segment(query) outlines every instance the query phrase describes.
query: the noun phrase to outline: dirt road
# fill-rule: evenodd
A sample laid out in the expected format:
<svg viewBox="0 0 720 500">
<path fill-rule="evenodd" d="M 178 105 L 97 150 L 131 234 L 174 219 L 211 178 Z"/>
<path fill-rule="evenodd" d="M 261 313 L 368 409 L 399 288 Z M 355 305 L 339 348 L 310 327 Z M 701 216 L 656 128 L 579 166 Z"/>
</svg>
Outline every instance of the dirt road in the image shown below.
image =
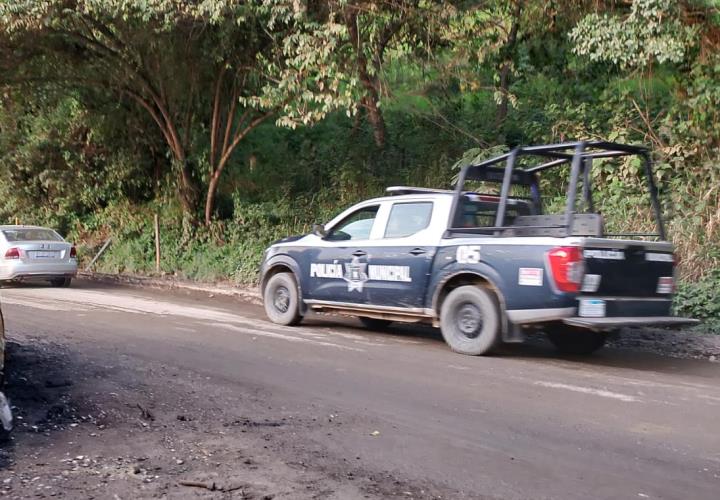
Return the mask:
<svg viewBox="0 0 720 500">
<path fill-rule="evenodd" d="M 434 329 L 402 326 L 383 332 L 364 331 L 356 321 L 314 316 L 297 329 L 267 324 L 259 307 L 223 298 L 81 284 L 71 289 L 23 287 L 2 290 L 2 303 L 10 340 L 8 389 L 17 418 L 12 440 L 0 446 L 0 494 L 10 498 L 237 498 L 270 499 L 436 498 L 564 499 L 593 498 L 716 499 L 720 490 L 720 364 L 608 348 L 590 359 L 560 358 L 545 344 L 518 345 L 495 357 L 475 358 L 451 354 Z"/>
</svg>

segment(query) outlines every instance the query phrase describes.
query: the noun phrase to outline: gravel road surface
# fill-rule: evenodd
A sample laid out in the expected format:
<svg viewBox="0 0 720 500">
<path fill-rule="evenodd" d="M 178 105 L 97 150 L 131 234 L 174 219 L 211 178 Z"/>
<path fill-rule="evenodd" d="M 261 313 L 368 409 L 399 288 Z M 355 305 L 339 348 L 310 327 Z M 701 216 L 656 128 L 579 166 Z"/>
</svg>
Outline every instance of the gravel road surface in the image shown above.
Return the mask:
<svg viewBox="0 0 720 500">
<path fill-rule="evenodd" d="M 704 360 L 675 358 L 638 350 L 620 342 L 588 358 L 559 357 L 542 340 L 508 348 L 498 356 L 477 358 L 452 354 L 435 329 L 403 326 L 380 332 L 365 331 L 356 320 L 316 316 L 293 328 L 268 324 L 260 307 L 226 297 L 154 290 L 147 291 L 80 282 L 68 290 L 29 285 L 3 289 L 1 295 L 9 339 L 7 391 L 14 407 L 17 425 L 10 439 L 0 444 L 0 495 L 9 498 L 170 498 L 307 499 L 403 498 L 428 499 L 717 499 L 720 488 L 720 364 Z"/>
</svg>

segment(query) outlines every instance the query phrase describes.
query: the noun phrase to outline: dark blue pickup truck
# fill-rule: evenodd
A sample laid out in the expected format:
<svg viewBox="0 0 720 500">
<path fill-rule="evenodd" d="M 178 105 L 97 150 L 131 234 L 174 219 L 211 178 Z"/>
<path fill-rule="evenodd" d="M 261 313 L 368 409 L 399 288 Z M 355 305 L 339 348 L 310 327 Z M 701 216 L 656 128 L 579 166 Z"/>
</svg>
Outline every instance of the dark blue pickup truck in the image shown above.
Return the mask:
<svg viewBox="0 0 720 500">
<path fill-rule="evenodd" d="M 674 288 L 675 261 L 672 244 L 666 241 L 649 152 L 641 147 L 603 142 L 575 142 L 542 146 L 520 147 L 498 157 L 462 168 L 454 190 L 396 187 L 388 189 L 388 196 L 358 203 L 306 236 L 285 238 L 268 248 L 263 259 L 261 284 L 266 313 L 273 322 L 286 325 L 297 324 L 309 309 L 358 316 L 367 327 L 381 328 L 394 321 L 430 323 L 439 327 L 446 342 L 459 354 L 484 355 L 502 342 L 522 342 L 526 330 L 543 330 L 558 349 L 570 353 L 590 353 L 604 345 L 607 335 L 625 326 L 691 324 L 694 320 L 671 316 L 671 298 Z M 639 157 L 648 191 L 648 213 L 655 214 L 655 231 L 646 233 L 606 233 L 603 218 L 593 203 L 592 166 L 626 160 Z M 553 168 L 552 181 L 568 185 L 560 214 L 547 214 L 543 207 L 541 175 Z"/>
</svg>

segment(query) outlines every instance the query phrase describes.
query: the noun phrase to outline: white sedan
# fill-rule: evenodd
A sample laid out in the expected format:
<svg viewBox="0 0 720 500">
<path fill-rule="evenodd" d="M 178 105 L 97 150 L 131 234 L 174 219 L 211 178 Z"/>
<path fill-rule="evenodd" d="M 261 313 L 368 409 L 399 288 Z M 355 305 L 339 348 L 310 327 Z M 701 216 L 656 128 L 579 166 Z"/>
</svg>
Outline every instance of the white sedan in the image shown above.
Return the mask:
<svg viewBox="0 0 720 500">
<path fill-rule="evenodd" d="M 27 280 L 48 280 L 54 287 L 69 286 L 77 271 L 76 249 L 73 245 L 65 241 L 58 233 L 51 229 L 37 226 L 11 225 L 1 225 L 0 230 L 0 283 Z"/>
</svg>

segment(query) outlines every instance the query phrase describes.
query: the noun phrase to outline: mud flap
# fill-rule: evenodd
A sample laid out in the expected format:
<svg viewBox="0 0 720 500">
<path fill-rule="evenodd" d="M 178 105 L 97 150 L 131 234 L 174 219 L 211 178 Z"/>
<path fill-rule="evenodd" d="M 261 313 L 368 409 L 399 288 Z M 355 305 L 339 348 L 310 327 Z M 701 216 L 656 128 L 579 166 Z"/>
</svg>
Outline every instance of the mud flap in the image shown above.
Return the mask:
<svg viewBox="0 0 720 500">
<path fill-rule="evenodd" d="M 0 422 L 4 430 L 9 432 L 13 428 L 12 421 L 12 416 L 8 400 L 2 392 L 0 392 Z"/>
<path fill-rule="evenodd" d="M 525 338 L 525 334 L 521 327 L 516 324 L 508 320 L 506 326 L 503 330 L 502 337 L 503 342 L 508 343 L 520 343 L 524 342 Z"/>
</svg>

